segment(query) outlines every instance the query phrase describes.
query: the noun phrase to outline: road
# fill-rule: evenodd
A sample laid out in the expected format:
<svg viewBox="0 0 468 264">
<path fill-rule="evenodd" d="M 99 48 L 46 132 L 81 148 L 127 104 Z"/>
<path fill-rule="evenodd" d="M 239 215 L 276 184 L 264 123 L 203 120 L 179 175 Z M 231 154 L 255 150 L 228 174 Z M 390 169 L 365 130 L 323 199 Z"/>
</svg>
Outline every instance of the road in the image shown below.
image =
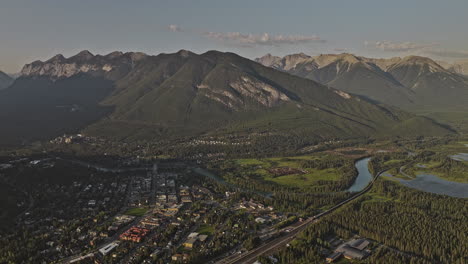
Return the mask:
<svg viewBox="0 0 468 264">
<path fill-rule="evenodd" d="M 399 170 L 400 174 L 401 174 L 406 177 L 411 178 L 415 178 L 409 175 L 405 172 L 404 171 L 404 170 L 406 167 L 407 166 L 413 163 L 409 163 L 409 164 L 404 165 L 399 168 Z"/>
<path fill-rule="evenodd" d="M 363 190 L 351 197 L 341 202 L 329 209 L 321 213 L 314 216 L 310 217 L 295 227 L 289 232 L 252 250 L 243 253 L 238 255 L 234 255 L 226 258 L 215 263 L 218 264 L 235 264 L 239 263 L 248 264 L 252 263 L 256 261 L 259 256 L 271 254 L 275 252 L 279 249 L 285 246 L 296 237 L 296 235 L 305 229 L 310 225 L 317 222 L 320 218 L 332 212 L 346 204 L 356 199 L 364 194 L 369 191 L 374 183 L 377 179 L 384 171 L 380 171 L 372 180 Z"/>
</svg>

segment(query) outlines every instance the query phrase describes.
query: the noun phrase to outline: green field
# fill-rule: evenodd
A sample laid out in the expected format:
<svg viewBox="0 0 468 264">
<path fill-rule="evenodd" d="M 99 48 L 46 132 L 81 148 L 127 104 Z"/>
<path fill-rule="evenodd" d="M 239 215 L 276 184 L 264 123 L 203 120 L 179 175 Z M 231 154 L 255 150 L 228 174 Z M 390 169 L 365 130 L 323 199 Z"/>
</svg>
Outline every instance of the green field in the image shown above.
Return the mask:
<svg viewBox="0 0 468 264">
<path fill-rule="evenodd" d="M 264 179 L 272 181 L 277 183 L 283 185 L 298 187 L 309 186 L 317 184 L 317 181 L 322 180 L 339 180 L 339 175 L 336 169 L 329 169 L 321 170 L 311 169 L 307 169 L 308 173 L 306 174 L 297 174 L 287 175 L 276 177 L 265 177 Z"/>
<path fill-rule="evenodd" d="M 214 231 L 215 231 L 213 226 L 205 224 L 202 224 L 198 229 L 196 232 L 200 234 L 206 235 L 210 235 L 214 233 Z"/>
<path fill-rule="evenodd" d="M 386 196 L 384 196 L 375 192 L 370 192 L 365 195 L 366 199 L 367 198 L 363 203 L 371 203 L 380 202 L 395 201 L 395 199 L 390 198 Z"/>
<path fill-rule="evenodd" d="M 236 164 L 240 166 L 240 170 L 244 172 L 252 172 L 264 179 L 264 180 L 274 182 L 281 185 L 293 187 L 306 187 L 316 185 L 318 181 L 336 181 L 340 179 L 340 174 L 339 169 L 333 168 L 321 169 L 309 168 L 303 169 L 307 173 L 298 173 L 278 176 L 270 172 L 269 169 L 278 168 L 283 168 L 302 169 L 302 162 L 309 160 L 318 160 L 322 158 L 329 158 L 333 156 L 324 153 L 320 156 L 312 155 L 308 155 L 293 157 L 280 157 L 260 159 L 241 159 L 235 160 Z"/>
<path fill-rule="evenodd" d="M 389 160 L 383 163 L 386 165 L 390 165 L 402 162 L 403 161 L 405 160 L 395 159 L 391 159 L 393 160 Z"/>
<path fill-rule="evenodd" d="M 127 215 L 136 216 L 136 217 L 143 216 L 147 211 L 147 209 L 145 208 L 132 208 L 128 210 L 123 214 Z"/>
</svg>

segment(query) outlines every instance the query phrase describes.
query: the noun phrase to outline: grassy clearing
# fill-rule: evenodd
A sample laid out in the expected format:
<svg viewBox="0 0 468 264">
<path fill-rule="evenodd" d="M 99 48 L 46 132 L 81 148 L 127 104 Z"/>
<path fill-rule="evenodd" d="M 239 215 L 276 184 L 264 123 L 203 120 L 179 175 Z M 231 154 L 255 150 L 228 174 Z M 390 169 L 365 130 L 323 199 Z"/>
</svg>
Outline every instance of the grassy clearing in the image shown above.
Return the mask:
<svg viewBox="0 0 468 264">
<path fill-rule="evenodd" d="M 340 174 L 338 170 L 332 168 L 320 170 L 311 168 L 305 169 L 306 173 L 302 174 L 300 173 L 284 175 L 275 175 L 269 171 L 269 169 L 276 168 L 285 168 L 302 169 L 301 162 L 309 160 L 316 160 L 328 156 L 323 154 L 319 157 L 314 155 L 309 155 L 294 157 L 278 157 L 262 159 L 239 159 L 234 161 L 240 166 L 241 171 L 246 172 L 252 172 L 259 176 L 265 180 L 274 182 L 281 185 L 293 187 L 307 187 L 317 185 L 317 181 L 335 181 L 340 179 Z"/>
<path fill-rule="evenodd" d="M 402 162 L 403 161 L 405 160 L 395 159 L 391 159 L 393 160 L 389 160 L 383 163 L 386 165 L 390 165 Z"/>
<path fill-rule="evenodd" d="M 440 166 L 441 164 L 440 162 L 432 161 L 428 161 L 430 162 L 422 163 L 418 163 L 413 166 L 413 168 L 426 169 L 430 169 Z"/>
<path fill-rule="evenodd" d="M 214 233 L 214 227 L 210 225 L 202 224 L 198 229 L 196 232 L 200 234 L 206 235 L 210 235 Z"/>
<path fill-rule="evenodd" d="M 369 199 L 363 202 L 364 203 L 368 203 L 383 202 L 392 201 L 392 199 L 384 196 L 382 196 L 376 193 L 372 192 L 367 194 L 366 193 L 366 197 L 370 197 L 372 199 Z"/>
<path fill-rule="evenodd" d="M 145 208 L 132 208 L 128 210 L 123 214 L 128 215 L 139 217 L 144 215 L 147 211 L 147 209 Z"/>
<path fill-rule="evenodd" d="M 265 180 L 269 180 L 277 183 L 283 185 L 298 187 L 317 185 L 317 181 L 324 180 L 338 180 L 340 176 L 337 171 L 338 170 L 332 169 L 319 170 L 311 169 L 307 169 L 308 173 L 306 174 L 297 174 L 287 175 L 276 177 L 265 177 Z"/>
</svg>

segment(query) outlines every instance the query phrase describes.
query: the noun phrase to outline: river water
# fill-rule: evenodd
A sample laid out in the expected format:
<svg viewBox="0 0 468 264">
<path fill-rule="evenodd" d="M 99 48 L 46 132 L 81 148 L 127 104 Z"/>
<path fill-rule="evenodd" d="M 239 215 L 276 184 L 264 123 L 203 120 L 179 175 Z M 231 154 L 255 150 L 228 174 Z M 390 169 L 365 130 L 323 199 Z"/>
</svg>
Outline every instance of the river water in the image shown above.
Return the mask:
<svg viewBox="0 0 468 264">
<path fill-rule="evenodd" d="M 361 191 L 372 181 L 373 177 L 373 176 L 369 170 L 368 165 L 371 159 L 372 158 L 365 158 L 358 160 L 355 164 L 355 166 L 358 171 L 358 175 L 355 180 L 355 181 L 352 185 L 347 191 L 352 192 L 357 192 Z"/>
<path fill-rule="evenodd" d="M 393 176 L 385 172 L 384 176 L 391 177 L 399 182 L 404 185 L 411 188 L 423 191 L 438 194 L 447 195 L 452 197 L 463 198 L 468 198 L 468 183 L 461 183 L 449 181 L 443 179 L 431 174 L 418 174 L 415 179 L 409 180 L 400 179 Z"/>
<path fill-rule="evenodd" d="M 450 156 L 450 158 L 454 159 L 452 160 L 461 161 L 468 161 L 468 153 L 461 153 L 454 155 Z"/>
<path fill-rule="evenodd" d="M 448 156 L 452 159 L 458 161 L 468 161 L 468 153 L 459 153 L 454 155 Z M 468 147 L 468 144 L 463 144 L 467 147 Z"/>
</svg>

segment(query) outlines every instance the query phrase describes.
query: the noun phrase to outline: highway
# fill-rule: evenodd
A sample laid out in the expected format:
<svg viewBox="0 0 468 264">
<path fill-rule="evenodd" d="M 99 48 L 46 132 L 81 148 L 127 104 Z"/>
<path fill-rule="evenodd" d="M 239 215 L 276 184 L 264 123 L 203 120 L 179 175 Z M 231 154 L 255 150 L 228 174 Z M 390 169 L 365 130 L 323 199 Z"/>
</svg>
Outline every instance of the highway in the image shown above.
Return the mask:
<svg viewBox="0 0 468 264">
<path fill-rule="evenodd" d="M 370 190 L 372 186 L 377 179 L 384 171 L 380 171 L 372 180 L 363 190 L 349 198 L 341 202 L 329 209 L 321 213 L 314 216 L 310 217 L 298 225 L 290 229 L 291 231 L 260 246 L 252 250 L 237 255 L 233 255 L 216 262 L 218 264 L 238 264 L 242 263 L 249 264 L 255 262 L 257 258 L 263 255 L 268 255 L 273 253 L 285 246 L 296 237 L 296 235 L 305 229 L 310 225 L 317 222 L 320 218 L 326 215 L 347 204 L 361 196 Z"/>
</svg>

